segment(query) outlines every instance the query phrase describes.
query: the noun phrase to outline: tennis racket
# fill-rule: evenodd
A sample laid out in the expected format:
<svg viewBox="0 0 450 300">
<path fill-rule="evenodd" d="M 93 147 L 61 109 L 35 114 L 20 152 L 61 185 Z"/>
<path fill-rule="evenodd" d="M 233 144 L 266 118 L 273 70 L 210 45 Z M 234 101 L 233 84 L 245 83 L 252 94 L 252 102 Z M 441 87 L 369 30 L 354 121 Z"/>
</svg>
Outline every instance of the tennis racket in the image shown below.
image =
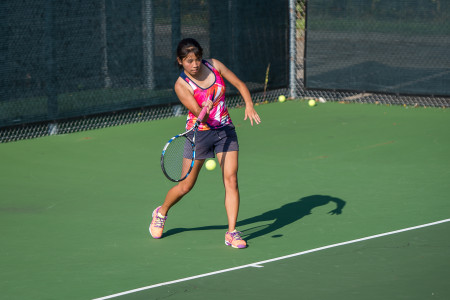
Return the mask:
<svg viewBox="0 0 450 300">
<path fill-rule="evenodd" d="M 205 105 L 200 113 L 196 122 L 193 127 L 185 132 L 172 137 L 166 144 L 163 149 L 161 157 L 161 167 L 164 174 L 168 179 L 174 182 L 180 182 L 188 177 L 193 168 L 195 160 L 195 140 L 199 125 L 202 121 L 206 114 L 207 108 Z M 193 135 L 192 139 L 188 137 L 188 133 L 193 132 Z"/>
</svg>

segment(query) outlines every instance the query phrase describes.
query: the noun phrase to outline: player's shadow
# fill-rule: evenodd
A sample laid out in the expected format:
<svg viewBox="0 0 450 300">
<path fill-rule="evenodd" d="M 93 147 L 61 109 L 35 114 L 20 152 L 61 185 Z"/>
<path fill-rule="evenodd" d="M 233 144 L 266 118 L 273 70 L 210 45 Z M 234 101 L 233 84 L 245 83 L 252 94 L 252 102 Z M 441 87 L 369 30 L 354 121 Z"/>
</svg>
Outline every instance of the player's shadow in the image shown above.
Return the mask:
<svg viewBox="0 0 450 300">
<path fill-rule="evenodd" d="M 261 236 L 269 234 L 297 221 L 308 215 L 310 215 L 312 210 L 317 207 L 326 205 L 332 202 L 336 204 L 336 208 L 327 213 L 334 215 L 340 215 L 346 203 L 344 200 L 334 197 L 323 195 L 312 195 L 310 196 L 304 197 L 294 202 L 286 204 L 277 209 L 271 210 L 256 216 L 242 220 L 237 222 L 237 228 L 260 222 L 269 221 L 273 221 L 271 224 L 256 226 L 242 231 L 242 235 L 247 241 Z M 188 231 L 223 229 L 225 230 L 229 227 L 226 225 L 210 225 L 212 226 L 207 226 L 192 228 L 176 228 L 168 230 L 164 235 L 166 237 L 175 234 Z M 278 234 L 272 237 L 278 237 L 283 236 Z"/>
<path fill-rule="evenodd" d="M 273 222 L 267 225 L 262 225 L 252 228 L 250 228 L 242 232 L 245 239 L 250 240 L 254 238 L 269 234 L 297 221 L 308 215 L 310 215 L 312 210 L 317 207 L 326 205 L 332 202 L 336 204 L 336 208 L 327 213 L 334 215 L 340 215 L 346 203 L 344 200 L 334 197 L 322 195 L 313 195 L 311 196 L 304 197 L 295 202 L 289 203 L 282 206 L 280 208 L 269 211 L 257 216 L 243 220 L 238 222 L 238 226 L 242 226 L 264 221 L 269 221 L 273 220 Z M 282 235 L 276 235 L 272 237 L 279 237 Z"/>
</svg>

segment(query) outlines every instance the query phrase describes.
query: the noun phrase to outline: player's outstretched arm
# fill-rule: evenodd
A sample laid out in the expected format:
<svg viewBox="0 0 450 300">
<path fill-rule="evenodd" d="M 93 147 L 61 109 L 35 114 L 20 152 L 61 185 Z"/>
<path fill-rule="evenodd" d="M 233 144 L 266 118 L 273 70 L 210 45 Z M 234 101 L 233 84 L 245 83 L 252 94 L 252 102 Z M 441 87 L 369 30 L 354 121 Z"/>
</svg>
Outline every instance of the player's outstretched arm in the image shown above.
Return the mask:
<svg viewBox="0 0 450 300">
<path fill-rule="evenodd" d="M 214 66 L 221 74 L 224 78 L 237 88 L 244 100 L 246 106 L 245 111 L 245 115 L 244 120 L 250 119 L 252 127 L 254 121 L 257 125 L 262 121 L 254 108 L 250 93 L 247 87 L 244 82 L 240 80 L 237 76 L 222 63 L 215 59 L 211 59 Z"/>
</svg>

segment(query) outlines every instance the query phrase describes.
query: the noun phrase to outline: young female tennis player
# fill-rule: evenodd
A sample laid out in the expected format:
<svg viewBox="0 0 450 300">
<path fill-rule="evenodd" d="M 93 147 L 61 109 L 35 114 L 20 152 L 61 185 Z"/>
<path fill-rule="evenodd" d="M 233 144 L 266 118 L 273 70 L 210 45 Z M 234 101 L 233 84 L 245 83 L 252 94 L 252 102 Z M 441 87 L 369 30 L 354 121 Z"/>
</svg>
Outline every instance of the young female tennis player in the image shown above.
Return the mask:
<svg viewBox="0 0 450 300">
<path fill-rule="evenodd" d="M 239 90 L 246 104 L 244 120 L 250 119 L 251 125 L 260 123 L 260 118 L 254 109 L 250 93 L 245 84 L 221 62 L 215 59 L 202 59 L 202 48 L 196 40 L 188 38 L 181 41 L 177 48 L 177 63 L 182 71 L 174 87 L 177 95 L 182 104 L 189 110 L 186 129 L 191 128 L 195 123 L 203 107 L 207 106 L 207 114 L 199 128 L 196 139 L 196 159 L 190 175 L 168 191 L 164 203 L 153 211 L 151 224 L 149 230 L 153 238 L 161 238 L 168 211 L 174 205 L 193 188 L 206 158 L 212 158 L 216 155 L 222 171 L 223 181 L 225 188 L 225 204 L 228 220 L 228 230 L 225 235 L 225 244 L 237 248 L 246 248 L 246 243 L 240 236 L 240 232 L 236 231 L 236 224 L 240 202 L 237 176 L 238 168 L 238 152 L 239 148 L 237 136 L 225 102 L 225 87 L 224 78 Z"/>
</svg>

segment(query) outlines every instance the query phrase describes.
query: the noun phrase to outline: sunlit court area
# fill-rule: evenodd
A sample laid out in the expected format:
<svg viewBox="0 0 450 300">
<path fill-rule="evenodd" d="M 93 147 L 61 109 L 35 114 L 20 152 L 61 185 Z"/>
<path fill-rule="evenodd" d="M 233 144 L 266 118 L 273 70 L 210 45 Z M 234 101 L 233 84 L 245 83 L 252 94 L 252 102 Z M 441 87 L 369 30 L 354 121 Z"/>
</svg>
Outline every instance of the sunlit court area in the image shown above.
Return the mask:
<svg viewBox="0 0 450 300">
<path fill-rule="evenodd" d="M 2 1 L 0 52 L 0 211 L 0 299 L 334 299 L 450 299 L 450 253 L 450 157 L 450 54 L 450 4 L 445 1 L 297 0 L 239 0 L 46 1 Z M 202 44 L 204 60 L 212 58 L 226 80 L 225 103 L 239 142 L 238 167 L 239 211 L 235 226 L 246 247 L 240 250 L 226 245 L 230 225 L 225 160 L 230 152 L 216 153 L 213 163 L 202 166 L 194 187 L 169 210 L 161 238 L 153 237 L 148 227 L 155 222 L 154 212 L 168 197 L 168 191 L 196 177 L 201 139 L 185 142 L 197 150 L 190 171 L 180 182 L 172 182 L 164 171 L 166 143 L 186 131 L 191 111 L 174 87 L 181 73 L 189 70 L 177 68 L 177 44 L 188 37 Z M 248 99 L 222 66 L 226 66 L 245 84 L 260 122 L 250 117 Z M 213 71 L 213 86 L 222 78 Z M 181 161 L 190 158 L 184 145 Z"/>
</svg>

